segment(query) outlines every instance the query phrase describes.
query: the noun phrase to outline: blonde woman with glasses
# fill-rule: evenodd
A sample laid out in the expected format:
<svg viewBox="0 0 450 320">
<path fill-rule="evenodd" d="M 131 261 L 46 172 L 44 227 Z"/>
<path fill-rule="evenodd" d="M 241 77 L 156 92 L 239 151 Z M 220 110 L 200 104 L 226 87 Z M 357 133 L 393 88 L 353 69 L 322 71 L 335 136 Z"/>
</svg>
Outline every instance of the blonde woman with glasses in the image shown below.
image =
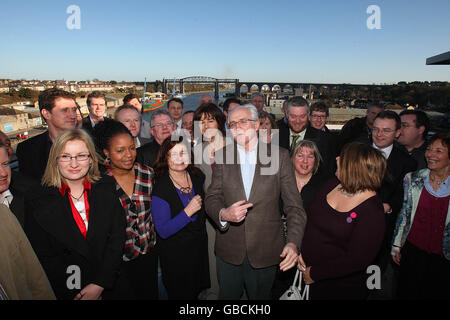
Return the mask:
<svg viewBox="0 0 450 320">
<path fill-rule="evenodd" d="M 110 298 L 115 285 L 117 272 L 121 259 L 125 234 L 125 216 L 122 208 L 117 200 L 114 181 L 111 177 L 100 178 L 97 156 L 93 142 L 87 133 L 80 129 L 72 129 L 64 132 L 56 139 L 50 151 L 48 163 L 39 189 L 29 192 L 26 199 L 25 231 L 48 277 L 57 299 L 93 300 Z"/>
</svg>

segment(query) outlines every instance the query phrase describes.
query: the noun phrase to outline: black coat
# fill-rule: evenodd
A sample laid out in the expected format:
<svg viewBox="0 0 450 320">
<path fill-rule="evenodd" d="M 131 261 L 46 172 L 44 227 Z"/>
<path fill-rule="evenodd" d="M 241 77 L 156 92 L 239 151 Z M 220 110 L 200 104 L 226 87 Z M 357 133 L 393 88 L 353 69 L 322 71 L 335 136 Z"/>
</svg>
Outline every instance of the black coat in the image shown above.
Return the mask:
<svg viewBox="0 0 450 320">
<path fill-rule="evenodd" d="M 136 160 L 139 164 L 147 166 L 153 168 L 160 146 L 156 141 L 157 140 L 154 140 L 142 146 L 137 149 L 137 153 Z"/>
<path fill-rule="evenodd" d="M 210 286 L 208 255 L 208 242 L 205 221 L 206 215 L 203 203 L 201 210 L 195 214 L 198 214 L 196 220 L 165 240 L 158 236 L 159 254 L 162 273 L 164 284 L 167 290 L 169 299 L 174 299 L 189 300 L 196 299 L 199 293 Z M 165 174 L 157 180 L 151 196 L 157 196 L 169 203 L 171 211 L 172 218 L 179 214 L 185 208 L 168 174 Z M 204 179 L 204 175 L 197 176 L 191 173 L 190 174 L 195 193 L 205 199 L 203 188 Z"/>
<path fill-rule="evenodd" d="M 25 197 L 27 192 L 32 188 L 37 188 L 38 184 L 35 180 L 28 178 L 19 172 L 13 171 L 11 173 L 11 182 L 9 188 L 10 191 L 13 196 L 13 200 L 9 206 L 11 211 L 12 211 L 23 228 L 24 227 L 25 213 Z"/>
<path fill-rule="evenodd" d="M 41 179 L 44 174 L 46 168 L 51 147 L 52 147 L 52 142 L 50 139 L 48 131 L 28 139 L 18 144 L 16 154 L 19 164 L 19 171 L 24 174 L 32 178 L 40 183 Z"/>
<path fill-rule="evenodd" d="M 82 127 L 80 127 L 91 135 L 91 137 L 94 137 L 94 127 L 92 127 L 92 124 L 89 116 L 88 116 L 82 119 Z M 113 119 L 106 117 L 104 117 L 102 121 L 108 122 L 109 121 L 113 121 Z"/>
<path fill-rule="evenodd" d="M 392 210 L 391 214 L 386 215 L 387 221 L 386 237 L 389 242 L 391 240 L 398 214 L 402 206 L 404 193 L 403 186 L 403 177 L 409 172 L 415 171 L 417 167 L 417 162 L 399 147 L 394 143 L 393 148 L 387 160 L 387 174 L 383 182 L 379 193 L 383 203 L 387 203 L 391 206 Z"/>
<path fill-rule="evenodd" d="M 108 291 L 114 287 L 124 247 L 126 222 L 125 214 L 115 191 L 115 183 L 111 177 L 107 177 L 92 185 L 91 191 L 88 197 L 90 211 L 87 238 L 83 237 L 72 215 L 68 191 L 63 197 L 56 187 L 41 187 L 27 194 L 26 201 L 26 208 L 25 231 L 31 244 L 47 275 L 57 298 L 72 300 L 78 292 L 88 284 L 93 283 L 105 288 L 103 298 L 107 297 Z M 81 287 L 77 289 L 69 289 L 67 285 L 69 278 L 73 273 L 67 273 L 68 266 L 78 266 L 81 271 Z"/>
</svg>

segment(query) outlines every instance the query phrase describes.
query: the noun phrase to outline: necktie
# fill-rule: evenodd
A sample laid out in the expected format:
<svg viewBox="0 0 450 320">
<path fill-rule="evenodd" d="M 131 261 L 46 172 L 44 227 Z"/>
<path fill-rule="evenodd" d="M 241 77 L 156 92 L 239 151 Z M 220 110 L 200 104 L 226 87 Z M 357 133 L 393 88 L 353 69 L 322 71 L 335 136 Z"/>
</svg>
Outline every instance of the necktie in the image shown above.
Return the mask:
<svg viewBox="0 0 450 320">
<path fill-rule="evenodd" d="M 292 142 L 290 148 L 291 152 L 293 150 L 296 144 L 296 143 L 300 136 L 298 135 L 293 135 L 292 138 Z"/>
</svg>

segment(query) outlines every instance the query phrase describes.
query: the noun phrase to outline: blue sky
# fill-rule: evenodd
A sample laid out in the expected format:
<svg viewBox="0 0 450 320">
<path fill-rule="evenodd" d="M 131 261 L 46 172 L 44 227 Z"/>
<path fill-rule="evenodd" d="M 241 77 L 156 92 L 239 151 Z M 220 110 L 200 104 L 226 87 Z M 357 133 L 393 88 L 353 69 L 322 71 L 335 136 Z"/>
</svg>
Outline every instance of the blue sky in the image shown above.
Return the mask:
<svg viewBox="0 0 450 320">
<path fill-rule="evenodd" d="M 88 80 L 89 79 L 137 81 L 201 75 L 222 78 L 238 78 L 244 81 L 286 81 L 304 83 L 395 83 L 399 81 L 450 81 L 450 66 L 425 66 L 427 58 L 450 50 L 450 0 L 414 1 L 397 0 L 297 1 L 252 1 L 202 1 L 155 1 L 151 0 L 105 1 L 62 0 L 52 1 L 24 1 L 2 0 L 0 4 L 0 28 L 2 36 L 0 51 L 0 78 Z M 369 5 L 377 5 L 381 12 L 381 29 L 369 30 L 365 22 L 372 15 L 365 12 Z M 68 30 L 66 22 L 71 15 L 65 12 L 71 4 L 80 7 L 81 29 Z"/>
</svg>

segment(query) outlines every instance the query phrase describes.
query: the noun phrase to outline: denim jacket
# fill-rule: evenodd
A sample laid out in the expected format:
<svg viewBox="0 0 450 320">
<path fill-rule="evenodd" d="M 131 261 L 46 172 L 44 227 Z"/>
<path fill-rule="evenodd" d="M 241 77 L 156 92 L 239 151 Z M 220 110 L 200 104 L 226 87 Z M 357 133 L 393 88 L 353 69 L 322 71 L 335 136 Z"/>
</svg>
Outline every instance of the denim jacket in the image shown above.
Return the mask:
<svg viewBox="0 0 450 320">
<path fill-rule="evenodd" d="M 398 217 L 393 239 L 393 246 L 402 247 L 406 240 L 412 225 L 419 201 L 422 190 L 424 187 L 425 182 L 430 172 L 428 168 L 406 174 L 403 181 L 404 185 L 404 194 L 403 205 Z M 447 212 L 447 213 L 443 238 L 443 254 L 446 259 L 450 261 L 450 205 Z"/>
</svg>

